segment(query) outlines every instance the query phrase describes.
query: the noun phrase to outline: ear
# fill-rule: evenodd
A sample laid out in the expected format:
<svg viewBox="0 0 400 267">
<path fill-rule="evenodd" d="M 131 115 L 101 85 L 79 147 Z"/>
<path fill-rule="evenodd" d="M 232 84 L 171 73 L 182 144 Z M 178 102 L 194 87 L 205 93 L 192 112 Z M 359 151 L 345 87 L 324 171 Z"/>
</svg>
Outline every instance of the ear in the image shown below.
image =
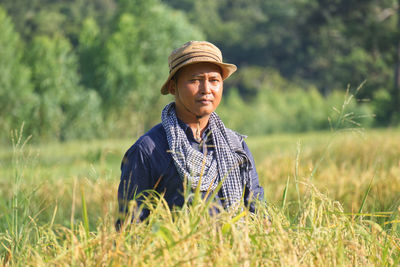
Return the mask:
<svg viewBox="0 0 400 267">
<path fill-rule="evenodd" d="M 170 94 L 175 95 L 176 93 L 176 84 L 175 80 L 171 79 L 168 83 L 168 90 Z"/>
</svg>

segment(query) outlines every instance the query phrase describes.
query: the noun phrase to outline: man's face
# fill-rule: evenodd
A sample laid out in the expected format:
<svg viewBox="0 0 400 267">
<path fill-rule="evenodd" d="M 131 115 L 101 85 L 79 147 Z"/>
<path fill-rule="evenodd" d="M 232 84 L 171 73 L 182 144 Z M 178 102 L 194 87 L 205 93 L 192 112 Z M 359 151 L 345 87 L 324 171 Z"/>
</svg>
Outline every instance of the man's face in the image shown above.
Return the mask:
<svg viewBox="0 0 400 267">
<path fill-rule="evenodd" d="M 220 68 L 216 65 L 211 63 L 196 63 L 184 67 L 180 70 L 176 81 L 171 81 L 169 89 L 171 94 L 175 95 L 176 108 L 180 115 L 185 117 L 187 116 L 191 117 L 193 116 L 202 117 L 210 115 L 218 106 L 221 100 L 223 89 L 223 81 Z"/>
</svg>

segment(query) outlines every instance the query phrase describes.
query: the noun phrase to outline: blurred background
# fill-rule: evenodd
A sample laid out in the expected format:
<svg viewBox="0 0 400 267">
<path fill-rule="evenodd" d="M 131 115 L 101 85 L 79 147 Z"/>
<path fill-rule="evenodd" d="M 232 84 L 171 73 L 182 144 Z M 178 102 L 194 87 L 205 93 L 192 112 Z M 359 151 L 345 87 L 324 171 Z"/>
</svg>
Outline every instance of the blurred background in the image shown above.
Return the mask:
<svg viewBox="0 0 400 267">
<path fill-rule="evenodd" d="M 19 129 L 24 122 L 24 136 L 33 135 L 32 142 L 57 141 L 79 139 L 136 137 L 160 121 L 161 108 L 173 99 L 169 96 L 161 96 L 160 89 L 168 74 L 167 57 L 173 49 L 190 40 L 207 40 L 216 44 L 223 51 L 224 61 L 238 65 L 239 71 L 226 81 L 223 102 L 217 111 L 227 126 L 248 135 L 263 135 L 272 133 L 326 130 L 331 127 L 329 121 L 335 119 L 333 107 L 340 108 L 344 101 L 347 90 L 356 95 L 357 100 L 349 103 L 347 111 L 364 127 L 385 127 L 398 125 L 400 121 L 399 72 L 399 1 L 395 0 L 252 0 L 206 0 L 202 1 L 188 0 L 0 0 L 0 143 L 10 143 L 10 130 Z"/>
<path fill-rule="evenodd" d="M 237 64 L 239 70 L 224 83 L 224 98 L 216 111 L 228 127 L 251 137 L 246 140 L 255 159 L 259 180 L 265 191 L 265 198 L 279 217 L 275 222 L 279 227 L 279 242 L 257 235 L 271 244 L 271 252 L 254 243 L 248 247 L 274 259 L 289 258 L 286 251 L 295 251 L 293 258 L 301 254 L 299 265 L 319 259 L 335 262 L 362 262 L 385 266 L 399 262 L 398 244 L 400 209 L 400 70 L 399 66 L 400 36 L 399 0 L 73 0 L 0 0 L 0 244 L 0 263 L 22 266 L 51 264 L 74 265 L 84 259 L 87 266 L 103 264 L 105 259 L 119 263 L 122 256 L 130 266 L 142 254 L 152 261 L 155 253 L 146 254 L 133 252 L 115 253 L 114 223 L 117 217 L 117 194 L 122 156 L 139 136 L 159 122 L 162 108 L 174 98 L 160 95 L 160 88 L 168 75 L 167 59 L 171 51 L 189 40 L 209 40 L 222 50 L 225 62 Z M 154 220 L 139 236 L 143 241 L 132 240 L 126 247 L 140 250 L 144 243 L 157 250 L 159 246 L 144 240 L 160 240 L 159 230 L 155 231 Z M 201 243 L 214 244 L 209 238 L 198 239 L 196 233 L 194 247 L 197 252 L 214 256 L 207 251 L 221 251 L 213 247 L 204 247 Z M 112 241 L 103 244 L 103 234 Z"/>
</svg>

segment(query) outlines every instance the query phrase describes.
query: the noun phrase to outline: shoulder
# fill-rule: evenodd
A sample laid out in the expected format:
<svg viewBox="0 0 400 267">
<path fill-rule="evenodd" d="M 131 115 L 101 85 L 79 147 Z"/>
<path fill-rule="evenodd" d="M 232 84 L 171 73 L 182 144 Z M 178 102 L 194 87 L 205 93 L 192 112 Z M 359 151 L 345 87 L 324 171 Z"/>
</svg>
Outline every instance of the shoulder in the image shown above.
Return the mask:
<svg viewBox="0 0 400 267">
<path fill-rule="evenodd" d="M 140 153 L 145 155 L 149 157 L 156 151 L 161 150 L 165 150 L 168 145 L 165 131 L 162 124 L 158 124 L 143 135 L 130 147 L 126 153 L 126 157 L 132 154 Z"/>
<path fill-rule="evenodd" d="M 142 136 L 137 140 L 136 144 L 143 149 L 152 149 L 155 147 L 167 142 L 166 138 L 166 134 L 164 129 L 161 123 L 159 123 Z"/>
<path fill-rule="evenodd" d="M 245 143 L 244 139 L 248 137 L 246 136 L 241 134 L 231 129 L 227 128 L 226 127 L 226 132 L 228 136 L 228 137 L 233 143 L 239 147 L 243 147 L 243 146 Z"/>
<path fill-rule="evenodd" d="M 227 133 L 231 135 L 233 135 L 242 140 L 242 141 L 247 138 L 247 136 L 237 132 L 238 131 L 231 130 L 233 129 L 226 128 Z"/>
</svg>

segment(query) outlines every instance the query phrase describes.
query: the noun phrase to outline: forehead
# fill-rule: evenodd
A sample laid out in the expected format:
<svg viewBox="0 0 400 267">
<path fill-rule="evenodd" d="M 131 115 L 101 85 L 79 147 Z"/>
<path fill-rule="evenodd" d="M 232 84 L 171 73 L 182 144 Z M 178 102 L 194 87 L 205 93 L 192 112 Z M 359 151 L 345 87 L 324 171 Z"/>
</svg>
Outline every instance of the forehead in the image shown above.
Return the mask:
<svg viewBox="0 0 400 267">
<path fill-rule="evenodd" d="M 218 65 L 206 62 L 200 62 L 202 63 L 197 63 L 188 65 L 179 70 L 178 75 L 181 76 L 196 76 L 206 74 L 213 74 L 222 76 L 221 75 L 221 70 L 219 66 Z"/>
</svg>

